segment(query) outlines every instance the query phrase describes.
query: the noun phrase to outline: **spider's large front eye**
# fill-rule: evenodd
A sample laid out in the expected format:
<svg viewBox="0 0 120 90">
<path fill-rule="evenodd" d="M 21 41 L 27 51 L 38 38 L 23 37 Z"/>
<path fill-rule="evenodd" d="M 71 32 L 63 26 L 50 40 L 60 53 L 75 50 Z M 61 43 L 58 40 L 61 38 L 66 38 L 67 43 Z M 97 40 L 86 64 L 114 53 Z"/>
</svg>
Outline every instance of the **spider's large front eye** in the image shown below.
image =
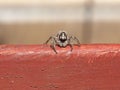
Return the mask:
<svg viewBox="0 0 120 90">
<path fill-rule="evenodd" d="M 67 40 L 67 36 L 65 32 L 62 32 L 61 34 L 60 32 L 59 39 L 61 42 L 65 42 Z"/>
</svg>

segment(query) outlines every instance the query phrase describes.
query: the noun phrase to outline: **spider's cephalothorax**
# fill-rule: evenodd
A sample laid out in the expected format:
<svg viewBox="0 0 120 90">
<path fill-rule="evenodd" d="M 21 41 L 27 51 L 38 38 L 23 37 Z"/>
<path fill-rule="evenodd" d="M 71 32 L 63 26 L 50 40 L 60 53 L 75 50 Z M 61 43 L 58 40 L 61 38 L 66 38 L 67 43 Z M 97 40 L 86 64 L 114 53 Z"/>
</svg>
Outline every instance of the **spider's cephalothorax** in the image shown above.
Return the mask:
<svg viewBox="0 0 120 90">
<path fill-rule="evenodd" d="M 68 36 L 66 32 L 59 32 L 56 37 L 56 41 L 58 46 L 62 47 L 66 47 L 68 43 Z"/>
<path fill-rule="evenodd" d="M 80 43 L 78 39 L 74 36 L 68 36 L 66 32 L 64 31 L 60 31 L 56 36 L 52 36 L 46 41 L 46 45 L 51 39 L 52 43 L 51 45 L 50 45 L 53 50 L 57 53 L 56 49 L 55 48 L 56 45 L 60 47 L 65 47 L 69 45 L 71 48 L 71 52 L 73 50 L 73 46 L 72 48 L 73 44 L 71 44 L 71 41 L 74 40 L 76 41 L 79 46 L 80 46 Z"/>
<path fill-rule="evenodd" d="M 60 42 L 65 43 L 63 42 L 67 41 L 67 34 L 64 32 L 60 32 L 62 33 L 58 34 L 58 39 L 59 37 Z"/>
</svg>

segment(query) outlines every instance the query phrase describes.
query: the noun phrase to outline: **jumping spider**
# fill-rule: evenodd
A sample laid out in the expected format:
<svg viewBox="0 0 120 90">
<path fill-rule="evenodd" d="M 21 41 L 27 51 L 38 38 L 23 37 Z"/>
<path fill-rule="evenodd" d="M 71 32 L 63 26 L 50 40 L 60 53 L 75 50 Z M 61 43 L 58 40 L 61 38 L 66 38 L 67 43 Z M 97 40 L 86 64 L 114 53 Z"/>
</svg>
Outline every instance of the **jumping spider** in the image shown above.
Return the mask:
<svg viewBox="0 0 120 90">
<path fill-rule="evenodd" d="M 74 40 L 76 41 L 78 46 L 80 46 L 80 43 L 78 39 L 74 36 L 68 36 L 68 35 L 65 31 L 61 31 L 55 36 L 53 36 L 49 37 L 49 38 L 46 42 L 45 44 L 47 44 L 51 39 L 52 43 L 50 46 L 55 52 L 57 55 L 57 52 L 55 48 L 56 45 L 60 47 L 64 48 L 69 45 L 71 49 L 72 52 L 73 48 L 73 44 L 71 44 L 71 41 Z"/>
</svg>

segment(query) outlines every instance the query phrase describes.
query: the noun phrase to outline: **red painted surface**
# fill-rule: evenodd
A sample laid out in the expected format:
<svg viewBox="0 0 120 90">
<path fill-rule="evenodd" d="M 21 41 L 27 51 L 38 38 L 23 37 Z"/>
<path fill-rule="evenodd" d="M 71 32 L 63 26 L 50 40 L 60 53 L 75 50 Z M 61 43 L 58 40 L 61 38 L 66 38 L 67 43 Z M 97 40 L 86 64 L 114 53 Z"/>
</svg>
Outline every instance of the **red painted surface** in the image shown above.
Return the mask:
<svg viewBox="0 0 120 90">
<path fill-rule="evenodd" d="M 55 53 L 49 46 L 43 45 L 1 45 L 0 48 L 0 90 L 120 90 L 120 45 L 81 45 L 80 47 L 74 46 L 74 50 L 70 53 L 70 47 L 62 48 L 56 47 L 58 54 Z"/>
</svg>

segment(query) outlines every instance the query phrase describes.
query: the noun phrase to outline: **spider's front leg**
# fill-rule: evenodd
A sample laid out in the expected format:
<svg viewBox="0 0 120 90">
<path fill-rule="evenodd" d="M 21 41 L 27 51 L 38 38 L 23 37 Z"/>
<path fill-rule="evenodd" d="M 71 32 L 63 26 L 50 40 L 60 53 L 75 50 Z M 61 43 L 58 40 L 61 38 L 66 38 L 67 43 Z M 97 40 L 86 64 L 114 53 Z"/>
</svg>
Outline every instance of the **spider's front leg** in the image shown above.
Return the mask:
<svg viewBox="0 0 120 90">
<path fill-rule="evenodd" d="M 49 46 L 53 49 L 56 54 L 57 54 L 56 47 L 55 49 L 56 44 L 55 39 L 54 39 L 53 43 Z"/>
<path fill-rule="evenodd" d="M 50 41 L 52 41 L 52 44 L 50 46 L 55 52 L 57 55 L 57 52 L 55 48 L 56 44 L 56 40 L 55 37 L 51 37 L 53 36 L 49 37 L 49 39 L 44 43 L 46 44 Z"/>
<path fill-rule="evenodd" d="M 53 37 L 52 36 L 50 37 L 49 38 L 45 43 L 46 44 L 51 40 L 52 40 Z"/>
<path fill-rule="evenodd" d="M 70 36 L 68 44 L 70 47 L 72 52 L 73 48 L 73 44 L 71 43 L 71 39 L 76 41 L 78 46 L 80 46 L 80 43 L 78 39 L 74 36 L 75 37 L 71 36 Z"/>
<path fill-rule="evenodd" d="M 80 46 L 80 41 L 76 38 L 78 37 L 72 36 L 71 35 L 70 40 L 72 39 L 76 41 L 78 46 Z"/>
<path fill-rule="evenodd" d="M 71 38 L 69 38 L 68 41 L 68 45 L 69 45 L 71 49 L 71 53 L 73 49 L 73 44 L 71 42 Z"/>
<path fill-rule="evenodd" d="M 71 53 L 73 49 L 73 46 L 70 42 L 68 45 L 69 45 L 71 49 Z"/>
</svg>

